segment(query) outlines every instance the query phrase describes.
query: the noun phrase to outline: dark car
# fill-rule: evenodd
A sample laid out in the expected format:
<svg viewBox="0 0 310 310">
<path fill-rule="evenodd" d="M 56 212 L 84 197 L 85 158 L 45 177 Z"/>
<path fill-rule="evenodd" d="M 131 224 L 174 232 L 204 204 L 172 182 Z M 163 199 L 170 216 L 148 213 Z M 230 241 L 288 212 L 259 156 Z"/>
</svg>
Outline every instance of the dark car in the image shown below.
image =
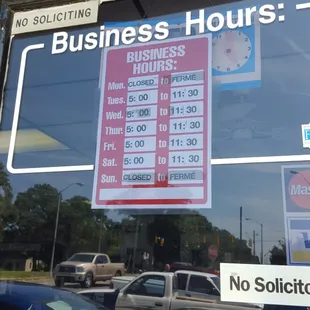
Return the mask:
<svg viewBox="0 0 310 310">
<path fill-rule="evenodd" d="M 81 310 L 104 310 L 107 309 L 100 304 L 88 299 L 73 292 L 48 286 L 38 284 L 10 281 L 0 281 L 0 309 L 7 310 Z"/>
</svg>

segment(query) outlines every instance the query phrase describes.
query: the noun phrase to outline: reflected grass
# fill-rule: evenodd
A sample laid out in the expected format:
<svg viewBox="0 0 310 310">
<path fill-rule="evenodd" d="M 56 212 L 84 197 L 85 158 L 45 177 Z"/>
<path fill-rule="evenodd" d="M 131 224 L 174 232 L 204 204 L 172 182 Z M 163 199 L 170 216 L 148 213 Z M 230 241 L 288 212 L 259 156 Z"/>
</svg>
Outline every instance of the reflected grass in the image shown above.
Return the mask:
<svg viewBox="0 0 310 310">
<path fill-rule="evenodd" d="M 47 272 L 34 272 L 16 271 L 7 271 L 3 270 L 5 271 L 0 271 L 0 280 L 18 280 L 37 279 L 41 279 L 39 278 L 45 279 L 49 277 L 49 273 Z"/>
</svg>

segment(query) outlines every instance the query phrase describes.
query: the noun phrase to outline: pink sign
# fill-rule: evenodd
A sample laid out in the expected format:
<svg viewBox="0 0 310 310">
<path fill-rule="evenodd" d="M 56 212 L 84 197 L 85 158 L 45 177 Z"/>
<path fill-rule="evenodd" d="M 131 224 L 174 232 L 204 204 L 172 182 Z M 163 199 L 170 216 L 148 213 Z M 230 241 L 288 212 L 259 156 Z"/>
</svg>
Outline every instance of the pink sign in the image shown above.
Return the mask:
<svg viewBox="0 0 310 310">
<path fill-rule="evenodd" d="M 310 209 L 310 197 L 309 193 L 310 181 L 310 170 L 304 170 L 294 174 L 292 174 L 289 183 L 288 190 L 288 194 L 293 202 L 298 206 L 305 209 Z"/>
<path fill-rule="evenodd" d="M 209 246 L 208 250 L 208 254 L 210 259 L 215 260 L 217 258 L 218 254 L 218 250 L 216 246 L 212 245 L 210 246 Z"/>
<path fill-rule="evenodd" d="M 96 163 L 95 171 L 92 208 L 182 208 L 186 207 L 211 208 L 211 85 L 212 81 L 211 72 L 211 36 L 208 35 L 169 40 L 138 45 L 113 47 L 105 50 L 102 66 L 102 92 L 100 108 Z"/>
</svg>

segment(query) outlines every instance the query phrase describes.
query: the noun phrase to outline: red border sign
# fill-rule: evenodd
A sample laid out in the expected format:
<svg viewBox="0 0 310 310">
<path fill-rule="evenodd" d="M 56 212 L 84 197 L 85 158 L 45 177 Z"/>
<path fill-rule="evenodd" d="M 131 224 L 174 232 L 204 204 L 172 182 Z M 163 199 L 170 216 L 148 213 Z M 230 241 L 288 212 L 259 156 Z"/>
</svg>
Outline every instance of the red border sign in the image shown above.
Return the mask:
<svg viewBox="0 0 310 310">
<path fill-rule="evenodd" d="M 130 46 L 119 46 L 105 50 L 104 55 L 102 81 L 102 93 L 100 107 L 97 150 L 92 208 L 168 208 L 193 207 L 211 208 L 211 81 L 211 35 L 191 37 L 167 40 L 162 43 L 155 42 Z"/>
<path fill-rule="evenodd" d="M 209 246 L 208 250 L 208 254 L 210 259 L 215 260 L 218 256 L 218 248 L 216 246 L 212 245 L 210 246 Z"/>
</svg>

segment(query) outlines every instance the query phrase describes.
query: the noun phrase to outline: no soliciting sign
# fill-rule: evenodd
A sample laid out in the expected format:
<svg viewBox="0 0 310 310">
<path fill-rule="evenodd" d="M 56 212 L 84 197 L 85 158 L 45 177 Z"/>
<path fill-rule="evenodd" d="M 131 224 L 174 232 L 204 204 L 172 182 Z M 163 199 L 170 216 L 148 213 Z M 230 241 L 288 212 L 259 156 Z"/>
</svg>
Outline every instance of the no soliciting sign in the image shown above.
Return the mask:
<svg viewBox="0 0 310 310">
<path fill-rule="evenodd" d="M 221 286 L 221 300 L 228 302 L 240 302 L 260 304 L 268 304 L 300 306 L 304 306 L 308 307 L 310 304 L 310 284 L 309 267 L 282 266 L 264 265 L 234 264 L 221 264 L 220 268 Z"/>
</svg>

